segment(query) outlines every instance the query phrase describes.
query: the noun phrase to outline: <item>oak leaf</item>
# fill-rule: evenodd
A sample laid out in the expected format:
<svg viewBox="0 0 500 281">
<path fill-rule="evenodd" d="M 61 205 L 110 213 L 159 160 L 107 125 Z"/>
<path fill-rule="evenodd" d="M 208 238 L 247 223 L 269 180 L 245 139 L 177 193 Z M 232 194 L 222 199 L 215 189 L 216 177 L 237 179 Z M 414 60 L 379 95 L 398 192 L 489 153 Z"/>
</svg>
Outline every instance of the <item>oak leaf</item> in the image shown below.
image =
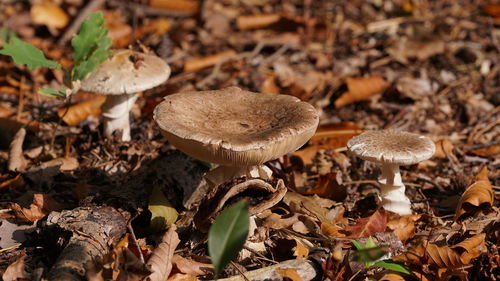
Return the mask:
<svg viewBox="0 0 500 281">
<path fill-rule="evenodd" d="M 387 223 L 387 227 L 392 230 L 399 239 L 399 240 L 403 242 L 409 239 L 414 237 L 415 233 L 415 222 L 420 219 L 421 215 L 411 215 L 407 216 L 403 216 L 399 218 L 391 220 Z"/>
<path fill-rule="evenodd" d="M 371 236 L 378 232 L 384 232 L 387 226 L 387 214 L 383 211 L 377 211 L 368 217 L 359 219 L 357 223 L 354 225 L 347 226 L 345 229 L 346 231 L 350 232 L 349 238 L 358 238 Z"/>
<path fill-rule="evenodd" d="M 488 171 L 485 166 L 478 174 L 476 177 L 476 182 L 469 186 L 462 195 L 458 204 L 455 216 L 455 221 L 463 217 L 461 216 L 468 215 L 473 215 L 481 211 L 485 212 L 489 212 L 493 204 L 494 199 L 494 195 L 491 183 L 488 178 Z"/>
<path fill-rule="evenodd" d="M 347 83 L 348 91 L 342 94 L 334 103 L 336 108 L 339 108 L 348 104 L 363 100 L 367 100 L 376 95 L 381 93 L 391 85 L 380 76 L 370 76 L 372 77 L 352 78 L 347 78 L 346 83 Z"/>
<path fill-rule="evenodd" d="M 29 208 L 22 208 L 19 204 L 15 203 L 10 204 L 10 208 L 16 216 L 18 220 L 28 222 L 33 222 L 44 217 L 46 215 L 52 211 L 58 211 L 63 209 L 64 207 L 62 204 L 53 199 L 50 195 L 46 194 L 33 194 L 33 203 L 30 204 Z"/>
</svg>

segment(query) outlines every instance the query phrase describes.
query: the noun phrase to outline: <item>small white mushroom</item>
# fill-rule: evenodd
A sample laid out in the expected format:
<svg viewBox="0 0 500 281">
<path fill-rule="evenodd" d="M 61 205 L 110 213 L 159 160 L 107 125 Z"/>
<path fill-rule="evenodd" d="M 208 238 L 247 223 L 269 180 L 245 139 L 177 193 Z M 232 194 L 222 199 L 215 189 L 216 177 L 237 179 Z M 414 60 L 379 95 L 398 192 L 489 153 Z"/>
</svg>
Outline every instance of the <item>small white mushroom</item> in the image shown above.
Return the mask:
<svg viewBox="0 0 500 281">
<path fill-rule="evenodd" d="M 380 195 L 384 209 L 397 213 L 401 215 L 411 214 L 411 202 L 405 194 L 405 187 L 401 179 L 399 165 L 411 165 L 430 158 L 435 153 L 435 145 L 429 138 L 415 134 L 393 130 L 382 130 L 380 131 L 372 131 L 366 132 L 354 137 L 348 141 L 347 146 L 350 152 L 359 157 L 365 160 L 382 164 L 382 172 L 379 181 L 381 188 Z"/>
<path fill-rule="evenodd" d="M 313 106 L 292 96 L 286 95 L 264 94 L 245 91 L 235 87 L 230 87 L 225 89 L 212 91 L 186 92 L 170 95 L 154 109 L 154 118 L 167 140 L 177 148 L 187 154 L 204 161 L 215 163 L 221 165 L 204 176 L 213 187 L 233 178 L 243 176 L 267 178 L 271 176 L 271 172 L 263 163 L 280 157 L 299 148 L 309 140 L 315 132 L 319 121 L 318 115 Z"/>
<path fill-rule="evenodd" d="M 115 50 L 109 59 L 104 62 L 94 71 L 89 74 L 81 83 L 81 90 L 95 93 L 107 96 L 106 101 L 102 106 L 102 110 L 104 118 L 104 135 L 107 137 L 112 136 L 113 132 L 118 130 L 122 130 L 122 141 L 129 141 L 131 138 L 130 134 L 129 115 L 130 110 L 137 99 L 136 92 L 143 91 L 157 86 L 165 82 L 170 75 L 170 68 L 161 58 L 129 50 Z"/>
</svg>

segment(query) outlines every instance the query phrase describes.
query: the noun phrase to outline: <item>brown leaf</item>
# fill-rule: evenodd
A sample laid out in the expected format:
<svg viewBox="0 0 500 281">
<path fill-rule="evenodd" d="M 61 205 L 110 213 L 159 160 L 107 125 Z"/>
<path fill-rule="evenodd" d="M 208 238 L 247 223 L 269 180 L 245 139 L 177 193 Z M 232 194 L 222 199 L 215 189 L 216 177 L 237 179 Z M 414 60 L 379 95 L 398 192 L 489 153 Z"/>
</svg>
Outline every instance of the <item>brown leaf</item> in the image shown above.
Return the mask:
<svg viewBox="0 0 500 281">
<path fill-rule="evenodd" d="M 172 260 L 173 265 L 182 273 L 193 276 L 202 275 L 206 274 L 208 271 L 203 269 L 210 269 L 214 267 L 210 264 L 206 264 L 195 261 L 181 256 L 176 254 L 174 254 Z"/>
<path fill-rule="evenodd" d="M 381 93 L 391 85 L 380 76 L 370 76 L 372 77 L 354 78 L 347 78 L 346 82 L 347 82 L 348 91 L 341 95 L 334 103 L 336 108 L 339 108 L 348 104 L 363 100 L 369 99 L 373 96 Z"/>
<path fill-rule="evenodd" d="M 21 172 L 25 170 L 28 163 L 23 154 L 23 150 L 22 146 L 25 139 L 26 133 L 26 129 L 21 127 L 15 135 L 9 147 L 9 153 L 8 170 Z"/>
<path fill-rule="evenodd" d="M 193 14 L 197 12 L 199 7 L 199 2 L 195 0 L 178 0 L 174 1 L 168 0 L 150 0 L 149 5 L 154 8 L 157 8 L 175 12 L 180 12 L 188 14 Z"/>
<path fill-rule="evenodd" d="M 167 279 L 171 271 L 172 267 L 172 259 L 175 250 L 180 241 L 177 233 L 175 224 L 172 224 L 169 229 L 162 238 L 162 241 L 154 251 L 147 263 L 151 268 L 153 273 L 146 279 L 153 281 L 162 281 Z"/>
<path fill-rule="evenodd" d="M 71 126 L 77 125 L 81 122 L 86 120 L 90 116 L 99 116 L 101 113 L 101 106 L 106 100 L 105 96 L 101 95 L 96 95 L 90 99 L 74 105 L 67 108 L 63 108 L 58 111 L 58 116 L 67 124 Z"/>
<path fill-rule="evenodd" d="M 500 18 L 500 4 L 493 3 L 485 5 L 484 10 L 485 12 L 491 16 L 496 18 Z"/>
<path fill-rule="evenodd" d="M 346 226 L 345 230 L 351 233 L 348 237 L 351 238 L 358 238 L 371 236 L 378 232 L 384 232 L 387 226 L 387 216 L 385 212 L 377 210 L 377 211 L 370 216 L 371 217 L 363 218 L 359 219 L 355 225 Z"/>
<path fill-rule="evenodd" d="M 0 175 L 0 190 L 4 188 L 16 188 L 21 187 L 25 185 L 25 182 L 21 174 L 18 174 L 14 176 L 12 176 L 9 174 L 3 174 L 5 175 Z"/>
<path fill-rule="evenodd" d="M 393 257 L 393 260 L 405 262 L 419 266 L 429 264 L 437 267 L 438 268 L 458 268 L 469 264 L 471 260 L 479 256 L 484 249 L 484 242 L 485 234 L 479 234 L 451 247 L 447 246 L 440 247 L 427 241 L 425 241 L 403 254 Z M 460 252 L 457 248 L 461 248 Z"/>
<path fill-rule="evenodd" d="M 495 156 L 500 154 L 500 144 L 495 144 L 488 146 L 472 150 L 470 151 L 474 154 L 485 157 L 490 157 Z"/>
<path fill-rule="evenodd" d="M 221 61 L 229 57 L 236 55 L 236 52 L 233 50 L 227 50 L 216 54 L 204 57 L 198 58 L 194 58 L 187 60 L 184 66 L 184 72 L 194 72 L 201 69 L 215 65 Z"/>
<path fill-rule="evenodd" d="M 243 30 L 255 29 L 262 28 L 266 27 L 278 22 L 281 18 L 282 17 L 278 14 L 259 14 L 255 15 L 244 15 L 238 16 L 236 22 L 238 29 Z"/>
<path fill-rule="evenodd" d="M 55 2 L 47 0 L 43 1 L 37 2 L 31 7 L 30 13 L 33 20 L 36 24 L 45 25 L 51 28 L 63 28 L 67 25 L 69 21 L 69 17 L 64 10 L 59 7 Z"/>
<path fill-rule="evenodd" d="M 22 208 L 19 204 L 15 203 L 11 203 L 9 206 L 19 220 L 29 222 L 33 222 L 44 217 L 44 216 L 53 211 L 58 211 L 64 209 L 63 205 L 55 200 L 48 194 L 33 194 L 33 203 L 27 208 Z"/>
<path fill-rule="evenodd" d="M 25 262 L 27 255 L 23 252 L 22 256 L 8 266 L 2 276 L 2 280 L 5 281 L 30 280 L 32 280 L 32 276 L 28 273 L 25 270 Z"/>
<path fill-rule="evenodd" d="M 308 256 L 309 254 L 309 248 L 304 245 L 303 243 L 298 240 L 296 240 L 297 245 L 296 246 L 294 249 L 293 256 L 294 256 L 298 259 L 304 258 Z"/>
<path fill-rule="evenodd" d="M 318 220 L 322 222 L 331 223 L 327 218 L 328 210 L 320 206 L 317 201 L 315 197 L 305 196 L 295 192 L 287 192 L 283 198 L 283 202 L 288 205 L 293 212 L 304 213 L 318 219 Z"/>
<path fill-rule="evenodd" d="M 336 123 L 324 125 L 321 125 L 311 139 L 310 144 L 322 145 L 326 145 L 330 148 L 337 148 L 346 147 L 348 140 L 357 135 L 361 134 L 364 131 L 360 126 L 353 122 L 346 121 L 344 122 Z"/>
<path fill-rule="evenodd" d="M 174 274 L 167 279 L 167 281 L 199 281 L 199 279 L 195 276 L 187 274 L 177 273 L 178 274 Z"/>
<path fill-rule="evenodd" d="M 329 173 L 325 175 L 320 175 L 315 185 L 311 188 L 302 193 L 305 195 L 310 195 L 315 194 L 321 197 L 331 199 L 340 202 L 346 198 L 347 194 L 345 186 L 338 184 L 336 178 L 336 173 Z"/>
<path fill-rule="evenodd" d="M 281 229 L 290 227 L 292 225 L 298 221 L 298 214 L 293 214 L 292 216 L 288 215 L 281 215 L 274 213 L 273 213 L 268 216 L 264 219 L 263 226 L 268 228 L 275 229 Z"/>
<path fill-rule="evenodd" d="M 488 171 L 485 166 L 479 173 L 476 177 L 476 182 L 469 186 L 462 195 L 458 204 L 455 216 L 455 220 L 461 219 L 462 215 L 473 215 L 481 211 L 484 212 L 489 212 L 493 204 L 494 199 L 494 195 L 491 183 L 488 178 Z"/>
<path fill-rule="evenodd" d="M 391 229 L 399 239 L 399 240 L 403 242 L 415 236 L 415 223 L 419 218 L 420 220 L 421 215 L 410 215 L 408 216 L 403 216 L 399 218 L 391 220 L 387 223 L 387 227 Z"/>
<path fill-rule="evenodd" d="M 268 74 L 265 79 L 263 83 L 262 82 L 261 91 L 263 93 L 267 93 L 280 94 L 280 90 L 278 86 L 276 84 L 276 79 L 275 75 L 271 74 Z"/>
</svg>

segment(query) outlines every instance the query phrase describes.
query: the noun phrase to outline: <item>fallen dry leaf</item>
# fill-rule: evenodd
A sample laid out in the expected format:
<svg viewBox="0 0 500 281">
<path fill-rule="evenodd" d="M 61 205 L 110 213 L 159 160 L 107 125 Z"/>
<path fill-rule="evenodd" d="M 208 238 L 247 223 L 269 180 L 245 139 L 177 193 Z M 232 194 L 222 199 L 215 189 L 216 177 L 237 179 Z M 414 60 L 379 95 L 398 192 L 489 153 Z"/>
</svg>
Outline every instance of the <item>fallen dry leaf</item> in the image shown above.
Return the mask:
<svg viewBox="0 0 500 281">
<path fill-rule="evenodd" d="M 195 261 L 191 259 L 185 258 L 179 255 L 175 254 L 174 254 L 172 258 L 172 262 L 175 267 L 182 273 L 186 274 L 187 275 L 194 276 L 203 275 L 207 273 L 206 269 L 210 269 L 214 267 L 210 264 L 206 264 Z"/>
<path fill-rule="evenodd" d="M 154 251 L 147 263 L 148 266 L 150 266 L 152 273 L 146 279 L 152 281 L 162 281 L 167 279 L 172 269 L 172 260 L 175 250 L 177 246 L 180 242 L 178 235 L 176 231 L 176 227 L 173 223 L 169 229 L 162 238 L 162 241 Z"/>
<path fill-rule="evenodd" d="M 497 18 L 497 19 L 500 18 L 500 4 L 492 3 L 484 6 L 484 11 L 491 16 Z"/>
<path fill-rule="evenodd" d="M 14 176 L 13 176 L 9 174 L 2 174 L 4 175 L 0 175 L 0 190 L 4 188 L 14 188 L 21 187 L 25 185 L 25 182 L 21 174 L 17 174 Z"/>
<path fill-rule="evenodd" d="M 298 221 L 298 214 L 288 215 L 281 215 L 274 213 L 273 213 L 268 216 L 264 219 L 263 226 L 268 228 L 275 229 L 281 229 L 290 227 L 292 225 Z"/>
<path fill-rule="evenodd" d="M 425 241 L 403 254 L 393 257 L 393 260 L 398 261 L 405 262 L 419 266 L 426 265 L 428 264 L 440 268 L 447 268 L 451 269 L 461 267 L 469 264 L 471 260 L 479 256 L 485 248 L 484 239 L 486 235 L 483 233 L 467 239 L 460 243 L 450 247 L 446 246 L 441 247 Z"/>
<path fill-rule="evenodd" d="M 339 108 L 348 104 L 353 103 L 358 101 L 370 99 L 371 97 L 381 93 L 391 85 L 380 76 L 370 76 L 372 77 L 352 78 L 347 78 L 346 83 L 347 83 L 348 91 L 342 94 L 334 103 L 336 108 Z"/>
<path fill-rule="evenodd" d="M 490 157 L 495 156 L 500 154 L 500 144 L 492 144 L 494 145 L 487 146 L 485 147 L 472 150 L 470 152 L 479 156 L 486 157 Z"/>
<path fill-rule="evenodd" d="M 64 209 L 64 206 L 60 203 L 47 194 L 33 194 L 33 203 L 30 204 L 29 208 L 22 208 L 19 204 L 15 203 L 11 203 L 9 206 L 14 213 L 17 219 L 21 221 L 29 222 L 33 222 L 44 217 L 44 216 L 53 211 L 58 211 Z"/>
<path fill-rule="evenodd" d="M 263 93 L 267 93 L 280 94 L 280 90 L 278 86 L 276 84 L 276 76 L 272 74 L 268 74 L 262 84 L 261 89 L 260 91 Z"/>
<path fill-rule="evenodd" d="M 355 225 L 350 225 L 345 228 L 346 231 L 350 232 L 349 238 L 358 238 L 371 236 L 378 232 L 384 232 L 387 226 L 387 214 L 383 211 L 378 210 L 370 216 L 365 218 L 360 218 Z"/>
<path fill-rule="evenodd" d="M 99 116 L 101 113 L 101 105 L 106 101 L 106 97 L 102 95 L 96 95 L 90 99 L 66 108 L 59 109 L 57 113 L 60 118 L 67 124 L 71 126 L 75 126 L 84 121 L 90 116 Z"/>
<path fill-rule="evenodd" d="M 199 279 L 195 276 L 187 274 L 177 273 L 175 274 L 174 274 L 167 279 L 167 281 L 198 281 Z"/>
<path fill-rule="evenodd" d="M 357 124 L 353 122 L 346 121 L 342 122 L 324 125 L 319 126 L 316 132 L 310 140 L 311 144 L 321 145 L 325 145 L 331 148 L 337 148 L 346 147 L 348 140 L 357 135 L 358 135 L 365 131 Z"/>
<path fill-rule="evenodd" d="M 5 271 L 2 276 L 2 280 L 5 281 L 32 280 L 32 276 L 27 272 L 25 270 L 25 261 L 27 256 L 24 252 L 21 257 L 20 257 L 15 261 L 9 265 Z"/>
<path fill-rule="evenodd" d="M 432 158 L 447 158 L 447 155 L 451 155 L 453 152 L 454 147 L 452 143 L 449 140 L 445 139 L 441 139 L 437 141 L 436 140 L 435 145 L 436 149 L 434 155 L 433 154 Z"/>
<path fill-rule="evenodd" d="M 458 204 L 455 216 L 455 220 L 461 219 L 462 215 L 473 215 L 481 211 L 484 212 L 489 212 L 493 204 L 494 199 L 494 195 L 491 183 L 488 178 L 488 170 L 485 166 L 478 174 L 476 177 L 476 182 L 469 186 L 462 195 Z"/>
<path fill-rule="evenodd" d="M 387 227 L 392 230 L 399 239 L 399 240 L 403 242 L 415 236 L 415 222 L 420 219 L 421 215 L 411 215 L 407 216 L 403 216 L 399 218 L 391 220 L 387 223 Z"/>
<path fill-rule="evenodd" d="M 23 172 L 28 164 L 28 162 L 25 158 L 23 154 L 23 149 L 22 147 L 25 139 L 26 133 L 26 129 L 21 127 L 15 135 L 9 147 L 9 151 L 8 170 L 11 171 Z"/>
<path fill-rule="evenodd" d="M 338 184 L 335 173 L 329 173 L 325 175 L 319 175 L 319 177 L 315 184 L 312 188 L 308 189 L 304 192 L 302 194 L 306 195 L 310 195 L 315 194 L 321 197 L 331 199 L 340 202 L 344 200 L 347 196 L 347 192 L 345 186 Z"/>
<path fill-rule="evenodd" d="M 227 50 L 216 54 L 204 57 L 198 58 L 194 58 L 187 60 L 184 66 L 184 72 L 194 72 L 201 69 L 215 65 L 221 61 L 229 57 L 236 55 L 236 52 L 233 50 Z"/>
<path fill-rule="evenodd" d="M 438 37 L 424 38 L 412 38 L 404 37 L 399 39 L 391 46 L 385 49 L 395 60 L 407 65 L 409 58 L 417 58 L 420 60 L 425 60 L 435 55 L 443 53 L 445 50 L 445 43 L 442 39 Z"/>
<path fill-rule="evenodd" d="M 343 228 L 339 227 L 339 226 L 327 223 L 321 223 L 321 231 L 324 235 L 335 238 L 342 238 L 346 236 L 345 234 L 338 232 L 341 230 L 343 230 Z"/>
<path fill-rule="evenodd" d="M 299 259 L 307 257 L 309 254 L 309 248 L 304 245 L 303 243 L 298 240 L 296 240 L 296 244 L 297 243 L 294 249 L 293 256 L 294 256 Z"/>
<path fill-rule="evenodd" d="M 35 3 L 31 8 L 30 12 L 33 20 L 36 24 L 45 25 L 51 28 L 63 28 L 67 25 L 69 21 L 69 17 L 64 10 L 59 7 L 55 2 L 46 0 L 46 1 L 35 2 Z"/>
</svg>

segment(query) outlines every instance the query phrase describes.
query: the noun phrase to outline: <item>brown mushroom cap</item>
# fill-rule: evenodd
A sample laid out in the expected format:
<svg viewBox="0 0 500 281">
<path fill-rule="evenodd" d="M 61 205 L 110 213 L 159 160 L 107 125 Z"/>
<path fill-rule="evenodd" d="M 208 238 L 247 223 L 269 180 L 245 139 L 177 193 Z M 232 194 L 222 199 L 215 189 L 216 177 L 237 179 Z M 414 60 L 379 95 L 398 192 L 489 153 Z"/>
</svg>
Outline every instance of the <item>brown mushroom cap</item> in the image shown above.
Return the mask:
<svg viewBox="0 0 500 281">
<path fill-rule="evenodd" d="M 167 80 L 170 74 L 170 67 L 159 57 L 129 50 L 115 50 L 107 60 L 98 66 L 96 70 L 90 73 L 81 83 L 81 90 L 106 95 L 115 95 L 130 94 L 152 88 L 161 84 Z"/>
<path fill-rule="evenodd" d="M 204 161 L 230 166 L 248 166 L 261 164 L 295 150 L 307 142 L 315 132 L 319 121 L 318 115 L 313 106 L 292 96 L 256 93 L 242 90 L 236 87 L 230 87 L 221 90 L 177 93 L 166 97 L 164 101 L 155 108 L 154 117 L 165 137 L 176 147 L 187 154 Z"/>
<path fill-rule="evenodd" d="M 349 150 L 357 156 L 365 160 L 373 162 L 382 163 L 402 165 L 409 165 L 417 163 L 430 158 L 435 153 L 435 145 L 429 138 L 411 133 L 394 130 L 381 130 L 379 131 L 369 131 L 354 137 L 348 141 L 347 146 Z"/>
</svg>

